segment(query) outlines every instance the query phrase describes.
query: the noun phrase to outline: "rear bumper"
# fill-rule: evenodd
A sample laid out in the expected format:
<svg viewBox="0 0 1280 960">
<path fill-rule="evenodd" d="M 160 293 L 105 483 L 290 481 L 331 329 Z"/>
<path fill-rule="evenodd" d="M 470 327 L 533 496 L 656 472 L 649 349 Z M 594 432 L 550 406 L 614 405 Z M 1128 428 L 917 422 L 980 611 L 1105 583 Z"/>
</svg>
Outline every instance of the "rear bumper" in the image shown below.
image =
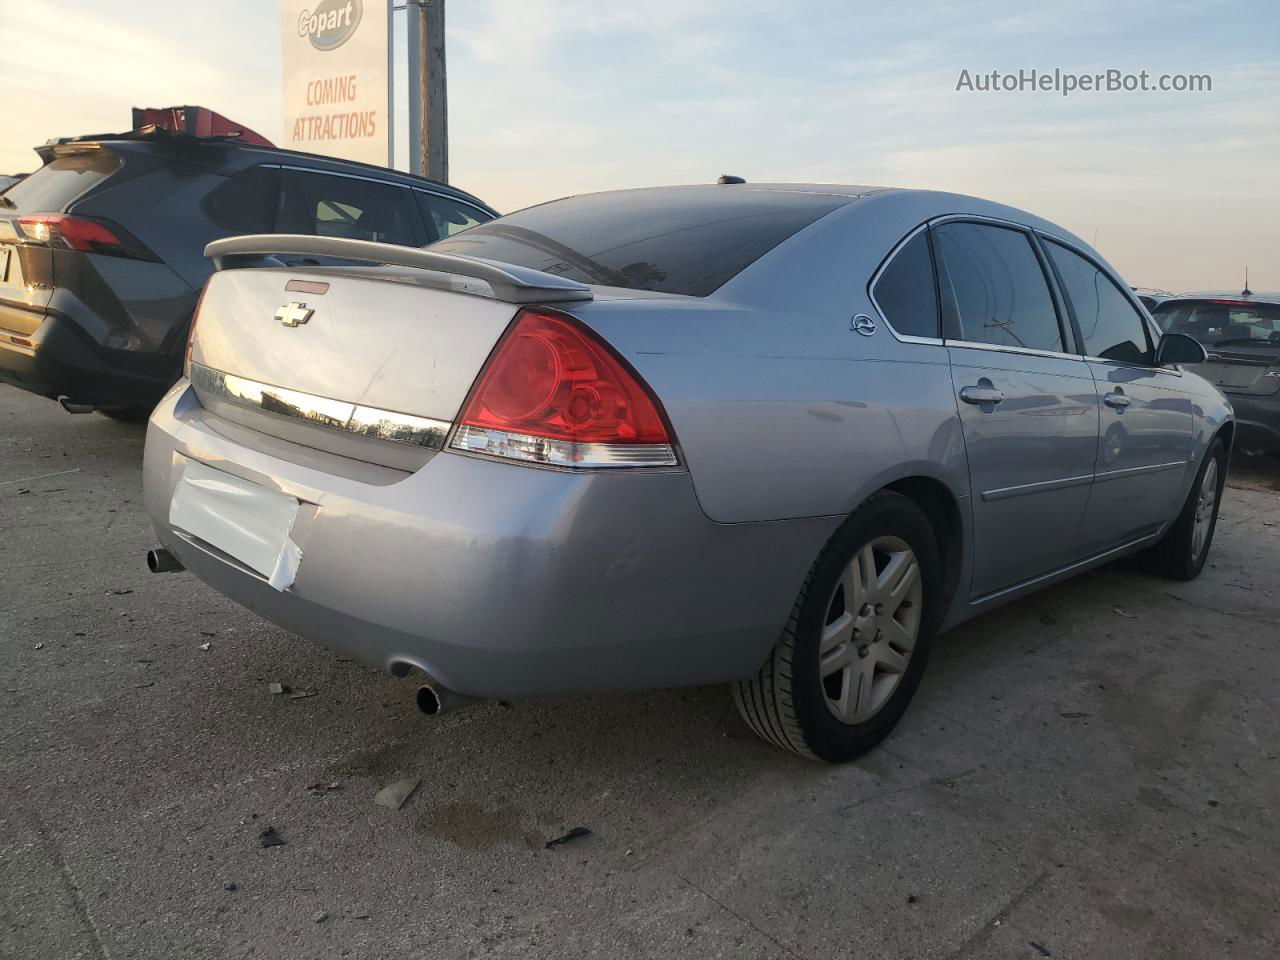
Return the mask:
<svg viewBox="0 0 1280 960">
<path fill-rule="evenodd" d="M 830 518 L 763 523 L 717 524 L 703 515 L 685 471 L 593 474 L 542 469 L 441 452 L 415 473 L 360 472 L 357 463 L 270 438 L 247 446 L 201 407 L 183 380 L 152 413 L 145 453 L 146 505 L 160 539 L 197 577 L 270 621 L 369 665 L 389 670 L 401 665 L 415 666 L 451 689 L 470 696 L 508 697 L 701 684 L 746 677 L 759 667 L 784 625 L 807 570 L 838 521 Z M 169 525 L 169 503 L 186 457 L 295 496 L 304 503 L 291 534 L 303 553 L 297 579 L 284 593 Z"/>
<path fill-rule="evenodd" d="M 110 350 L 92 341 L 78 324 L 63 315 L 48 315 L 32 334 L 18 336 L 30 342 L 30 346 L 15 343 L 4 329 L 0 329 L 0 380 L 30 392 L 53 398 L 66 396 L 77 402 L 109 408 L 148 406 L 155 403 L 180 373 L 173 359 L 154 354 L 142 354 L 136 351 Z"/>
<path fill-rule="evenodd" d="M 1260 397 L 1237 394 L 1228 394 L 1235 415 L 1236 425 L 1234 443 L 1235 449 L 1258 450 L 1280 455 L 1280 394 Z"/>
</svg>

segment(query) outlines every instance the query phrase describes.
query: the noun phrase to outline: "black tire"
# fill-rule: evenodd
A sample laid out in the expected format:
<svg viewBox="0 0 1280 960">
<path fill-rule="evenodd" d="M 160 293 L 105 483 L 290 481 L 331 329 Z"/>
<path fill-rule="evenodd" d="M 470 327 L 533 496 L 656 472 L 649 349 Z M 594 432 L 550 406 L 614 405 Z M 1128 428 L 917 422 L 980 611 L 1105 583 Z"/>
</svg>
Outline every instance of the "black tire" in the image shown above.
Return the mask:
<svg viewBox="0 0 1280 960">
<path fill-rule="evenodd" d="M 1213 539 L 1227 468 L 1225 447 L 1220 438 L 1214 438 L 1199 469 L 1179 515 L 1160 542 L 1139 554 L 1139 564 L 1146 572 L 1172 579 L 1187 581 L 1196 578 L 1201 572 L 1206 561 Z M 1200 496 L 1206 473 L 1211 463 L 1216 465 L 1216 495 L 1208 522 L 1208 529 L 1197 552 L 1194 547 L 1197 510 L 1200 505 Z"/>
<path fill-rule="evenodd" d="M 746 723 L 767 742 L 805 757 L 830 762 L 846 762 L 873 748 L 894 728 L 918 687 L 941 616 L 941 568 L 938 543 L 926 516 L 912 500 L 896 492 L 882 491 L 867 499 L 836 531 L 809 572 L 781 637 L 755 677 L 733 684 L 734 699 Z M 914 646 L 895 689 L 872 716 L 860 723 L 843 723 L 828 707 L 819 665 L 819 645 L 841 576 L 860 550 L 880 537 L 894 537 L 908 544 L 918 563 L 921 588 L 920 618 Z"/>
</svg>

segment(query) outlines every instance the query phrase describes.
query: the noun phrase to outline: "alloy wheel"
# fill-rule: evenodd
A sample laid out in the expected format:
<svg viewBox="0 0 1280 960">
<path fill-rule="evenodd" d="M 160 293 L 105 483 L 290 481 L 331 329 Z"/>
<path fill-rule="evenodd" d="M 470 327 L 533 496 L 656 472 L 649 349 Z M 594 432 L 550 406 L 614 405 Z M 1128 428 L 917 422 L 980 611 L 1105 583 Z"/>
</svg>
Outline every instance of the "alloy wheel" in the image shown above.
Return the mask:
<svg viewBox="0 0 1280 960">
<path fill-rule="evenodd" d="M 1211 459 L 1206 466 L 1205 472 L 1200 485 L 1194 516 L 1191 547 L 1193 560 L 1198 560 L 1205 548 L 1213 522 L 1218 495 L 1218 485 L 1217 481 L 1218 467 L 1218 459 Z"/>
<path fill-rule="evenodd" d="M 922 616 L 923 587 L 919 562 L 906 542 L 895 536 L 881 536 L 862 546 L 845 567 L 829 601 L 819 649 L 819 674 L 828 709 L 840 721 L 847 724 L 864 723 L 884 706 L 902 681 L 916 644 Z"/>
</svg>

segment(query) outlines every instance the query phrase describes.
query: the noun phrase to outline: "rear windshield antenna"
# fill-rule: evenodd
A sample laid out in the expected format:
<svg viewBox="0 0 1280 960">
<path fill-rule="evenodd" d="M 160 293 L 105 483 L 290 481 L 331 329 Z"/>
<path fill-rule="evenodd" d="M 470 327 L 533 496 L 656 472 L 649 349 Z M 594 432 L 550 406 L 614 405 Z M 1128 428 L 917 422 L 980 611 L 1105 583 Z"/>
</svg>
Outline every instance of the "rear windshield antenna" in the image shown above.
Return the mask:
<svg viewBox="0 0 1280 960">
<path fill-rule="evenodd" d="M 1251 296 L 1253 292 L 1249 289 L 1248 278 L 1248 267 L 1247 264 L 1244 269 L 1245 277 L 1244 288 L 1241 293 L 1242 296 Z"/>
</svg>

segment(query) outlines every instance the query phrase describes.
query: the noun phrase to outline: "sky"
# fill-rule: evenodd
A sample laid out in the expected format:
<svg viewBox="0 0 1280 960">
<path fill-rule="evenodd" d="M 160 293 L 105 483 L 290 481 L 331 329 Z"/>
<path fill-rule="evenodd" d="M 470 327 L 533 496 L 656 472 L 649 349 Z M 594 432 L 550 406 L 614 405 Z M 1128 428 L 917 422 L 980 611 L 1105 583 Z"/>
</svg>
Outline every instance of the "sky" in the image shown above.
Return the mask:
<svg viewBox="0 0 1280 960">
<path fill-rule="evenodd" d="M 1093 242 L 1131 284 L 1177 290 L 1240 287 L 1247 264 L 1252 289 L 1280 290 L 1280 3 L 1271 0 L 1083 0 L 1037 5 L 1020 0 L 856 2 L 849 0 L 649 0 L 448 0 L 447 32 L 451 180 L 504 212 L 564 195 L 611 188 L 710 181 L 723 172 L 759 181 L 832 182 L 940 189 L 981 196 L 1030 210 Z M 178 3 L 167 0 L 0 0 L 0 22 L 9 55 L 0 60 L 0 172 L 28 171 L 39 162 L 29 148 L 51 137 L 127 129 L 131 107 L 203 104 L 277 140 L 282 129 L 279 11 L 273 0 Z M 1039 71 L 1209 74 L 1211 92 L 958 92 L 961 75 Z M 398 13 L 399 116 L 403 124 L 404 13 Z"/>
</svg>

